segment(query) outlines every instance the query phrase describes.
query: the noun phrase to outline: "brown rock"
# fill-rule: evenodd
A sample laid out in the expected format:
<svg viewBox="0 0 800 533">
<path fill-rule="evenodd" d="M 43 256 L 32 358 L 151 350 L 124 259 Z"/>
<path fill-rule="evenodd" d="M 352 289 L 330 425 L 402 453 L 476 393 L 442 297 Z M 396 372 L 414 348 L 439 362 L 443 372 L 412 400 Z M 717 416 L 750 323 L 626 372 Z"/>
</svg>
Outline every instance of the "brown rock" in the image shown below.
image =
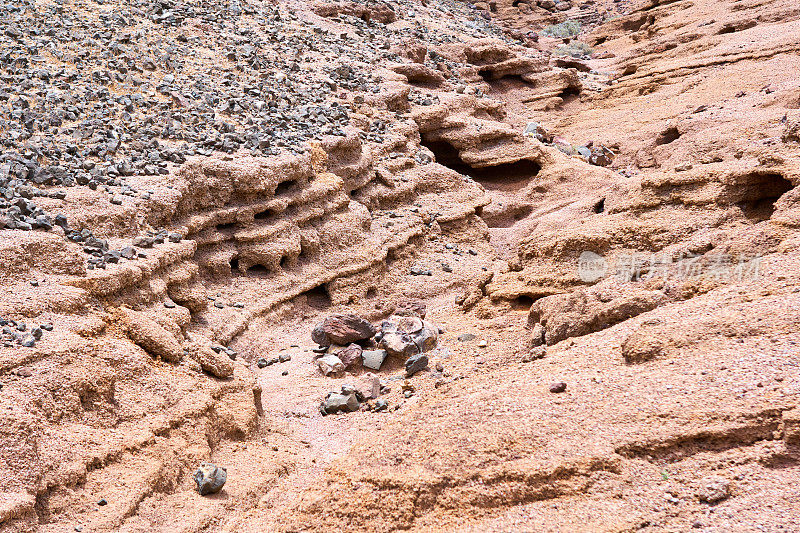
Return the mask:
<svg viewBox="0 0 800 533">
<path fill-rule="evenodd" d="M 335 314 L 327 317 L 316 325 L 311 335 L 313 341 L 322 346 L 328 346 L 332 344 L 347 345 L 354 342 L 368 339 L 374 336 L 376 332 L 375 328 L 368 322 L 362 318 L 352 314 Z"/>
<path fill-rule="evenodd" d="M 234 371 L 234 363 L 228 356 L 223 353 L 217 353 L 208 346 L 197 343 L 191 343 L 188 347 L 188 352 L 190 357 L 198 362 L 203 370 L 216 377 L 221 378 L 226 378 L 232 376 Z"/>
<path fill-rule="evenodd" d="M 357 366 L 361 366 L 362 347 L 357 344 L 350 344 L 349 346 L 337 351 L 334 355 L 339 358 L 344 365 L 345 369 L 347 369 L 354 365 Z"/>
<path fill-rule="evenodd" d="M 179 341 L 171 334 L 143 313 L 123 307 L 118 310 L 127 334 L 131 340 L 152 355 L 159 357 L 169 362 L 179 362 L 183 357 L 183 349 Z"/>
</svg>

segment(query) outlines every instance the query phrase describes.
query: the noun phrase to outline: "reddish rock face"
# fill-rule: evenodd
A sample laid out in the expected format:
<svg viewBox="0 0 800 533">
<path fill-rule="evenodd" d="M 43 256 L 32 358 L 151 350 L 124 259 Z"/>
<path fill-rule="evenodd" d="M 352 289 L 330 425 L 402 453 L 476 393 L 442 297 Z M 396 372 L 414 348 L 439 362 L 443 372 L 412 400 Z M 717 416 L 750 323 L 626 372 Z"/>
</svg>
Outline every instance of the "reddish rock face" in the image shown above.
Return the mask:
<svg viewBox="0 0 800 533">
<path fill-rule="evenodd" d="M 87 531 L 259 533 L 269 531 L 785 531 L 800 523 L 800 355 L 800 6 L 797 1 L 551 0 L 168 1 L 96 2 L 5 0 L 0 10 L 0 532 Z"/>
</svg>

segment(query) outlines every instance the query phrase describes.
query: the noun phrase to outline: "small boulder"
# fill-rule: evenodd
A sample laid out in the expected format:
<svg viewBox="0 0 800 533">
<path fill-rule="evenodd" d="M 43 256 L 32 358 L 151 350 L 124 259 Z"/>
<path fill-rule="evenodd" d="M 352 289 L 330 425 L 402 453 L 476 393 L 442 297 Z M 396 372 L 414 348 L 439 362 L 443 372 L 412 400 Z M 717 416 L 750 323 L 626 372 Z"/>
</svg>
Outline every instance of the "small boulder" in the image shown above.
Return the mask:
<svg viewBox="0 0 800 533">
<path fill-rule="evenodd" d="M 233 362 L 228 356 L 216 352 L 209 347 L 201 345 L 197 343 L 192 343 L 188 348 L 189 356 L 200 364 L 202 370 L 218 378 L 227 378 L 233 375 L 234 371 L 234 366 Z"/>
<path fill-rule="evenodd" d="M 377 350 L 365 350 L 361 352 L 363 366 L 373 370 L 379 370 L 387 356 L 386 350 L 381 349 Z"/>
<path fill-rule="evenodd" d="M 405 363 L 406 375 L 407 377 L 411 377 L 415 374 L 427 368 L 429 361 L 428 357 L 424 354 L 420 353 L 410 357 Z"/>
<path fill-rule="evenodd" d="M 326 376 L 333 374 L 339 374 L 345 370 L 345 366 L 337 356 L 329 354 L 322 357 L 317 360 L 317 363 L 321 372 Z"/>
<path fill-rule="evenodd" d="M 226 483 L 227 477 L 227 470 L 223 467 L 219 467 L 212 463 L 202 463 L 194 475 L 194 479 L 197 484 L 197 490 L 200 495 L 205 495 L 218 493 Z"/>
<path fill-rule="evenodd" d="M 354 365 L 359 366 L 361 365 L 363 349 L 357 344 L 353 343 L 346 347 L 339 350 L 334 355 L 338 357 L 346 369 Z"/>
<path fill-rule="evenodd" d="M 376 332 L 375 328 L 366 320 L 354 314 L 334 314 L 327 317 L 316 325 L 311 335 L 313 341 L 322 346 L 329 346 L 332 344 L 344 345 L 372 338 Z"/>
<path fill-rule="evenodd" d="M 379 345 L 386 350 L 388 354 L 394 356 L 409 357 L 415 354 L 428 351 L 434 348 L 438 341 L 438 330 L 432 324 L 417 317 L 393 315 L 383 322 L 379 334 Z"/>
<path fill-rule="evenodd" d="M 621 344 L 622 355 L 627 364 L 639 364 L 665 355 L 666 349 L 664 339 L 655 336 L 653 332 L 648 330 L 636 330 L 629 335 Z"/>
<path fill-rule="evenodd" d="M 366 400 L 378 398 L 381 392 L 381 386 L 380 379 L 375 374 L 367 373 L 358 380 L 357 389 Z"/>
<path fill-rule="evenodd" d="M 698 498 L 702 501 L 708 503 L 715 503 L 723 500 L 730 496 L 730 482 L 723 478 L 715 477 L 704 480 L 701 488 L 697 493 Z"/>
<path fill-rule="evenodd" d="M 340 392 L 328 392 L 320 407 L 320 411 L 324 415 L 332 414 L 340 412 L 352 412 L 356 411 L 360 408 L 360 404 L 364 397 L 357 391 L 355 387 L 348 385 L 343 385 Z"/>
</svg>

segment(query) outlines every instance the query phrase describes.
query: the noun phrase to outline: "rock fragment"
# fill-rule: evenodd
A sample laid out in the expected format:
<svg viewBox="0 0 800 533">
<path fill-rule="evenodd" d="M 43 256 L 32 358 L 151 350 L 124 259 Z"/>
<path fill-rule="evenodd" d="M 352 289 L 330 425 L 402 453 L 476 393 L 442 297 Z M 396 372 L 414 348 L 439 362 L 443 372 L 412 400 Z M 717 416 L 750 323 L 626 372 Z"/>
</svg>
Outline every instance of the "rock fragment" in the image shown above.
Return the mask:
<svg viewBox="0 0 800 533">
<path fill-rule="evenodd" d="M 387 352 L 382 349 L 377 350 L 366 350 L 362 351 L 362 363 L 364 367 L 374 370 L 379 370 L 387 356 Z"/>
<path fill-rule="evenodd" d="M 328 392 L 320 407 L 320 412 L 324 415 L 332 414 L 342 412 L 352 412 L 357 411 L 360 407 L 361 402 L 364 399 L 354 386 L 347 385 L 343 385 L 340 392 Z"/>
<path fill-rule="evenodd" d="M 194 479 L 197 485 L 197 490 L 200 495 L 206 495 L 218 493 L 223 487 L 227 480 L 227 470 L 223 467 L 219 467 L 212 463 L 202 463 L 196 471 L 194 475 Z"/>
<path fill-rule="evenodd" d="M 420 353 L 410 357 L 405 364 L 406 376 L 411 377 L 417 373 L 427 368 L 429 361 L 428 356 L 422 353 Z"/>
<path fill-rule="evenodd" d="M 340 359 L 345 369 L 347 369 L 354 365 L 359 366 L 361 365 L 363 349 L 357 344 L 354 343 L 342 349 L 337 351 L 334 355 Z"/>
<path fill-rule="evenodd" d="M 705 479 L 702 483 L 702 487 L 697 493 L 698 498 L 702 501 L 708 503 L 716 503 L 725 499 L 730 496 L 730 482 L 723 478 L 716 477 Z"/>
<path fill-rule="evenodd" d="M 312 340 L 321 346 L 330 346 L 331 344 L 344 345 L 372 338 L 376 333 L 375 329 L 369 322 L 358 316 L 353 314 L 335 314 L 327 317 L 317 324 L 311 334 Z"/>
<path fill-rule="evenodd" d="M 415 354 L 431 350 L 436 346 L 438 339 L 438 330 L 432 324 L 417 317 L 394 315 L 382 323 L 380 332 L 376 337 L 380 347 L 386 350 L 390 356 L 409 357 Z"/>
<path fill-rule="evenodd" d="M 318 359 L 317 362 L 319 368 L 323 375 L 327 376 L 330 375 L 335 375 L 339 374 L 345 370 L 345 366 L 337 356 L 329 354 Z"/>
</svg>

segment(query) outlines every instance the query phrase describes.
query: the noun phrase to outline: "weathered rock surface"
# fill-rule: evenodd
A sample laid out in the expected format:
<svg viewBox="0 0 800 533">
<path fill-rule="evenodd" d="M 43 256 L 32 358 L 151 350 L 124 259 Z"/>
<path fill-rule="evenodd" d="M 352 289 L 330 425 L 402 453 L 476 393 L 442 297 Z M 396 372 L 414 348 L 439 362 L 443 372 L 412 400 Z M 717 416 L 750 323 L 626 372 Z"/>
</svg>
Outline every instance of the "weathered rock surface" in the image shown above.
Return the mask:
<svg viewBox="0 0 800 533">
<path fill-rule="evenodd" d="M 785 530 L 798 516 L 798 353 L 800 245 L 798 37 L 800 10 L 795 2 L 626 0 L 275 2 L 38 2 L 10 0 L 0 10 L 0 532 L 111 531 L 591 531 Z M 203 499 L 194 492 L 193 468 L 209 457 L 232 473 L 222 495 Z M 376 338 L 359 319 L 315 334 L 325 348 L 309 347 L 309 332 L 328 316 L 348 314 L 394 324 Z M 320 375 L 314 356 L 361 349 L 346 375 Z M 409 359 L 430 368 L 405 380 L 404 365 Z M 394 358 L 375 346 L 380 341 L 394 345 Z"/>
</svg>

